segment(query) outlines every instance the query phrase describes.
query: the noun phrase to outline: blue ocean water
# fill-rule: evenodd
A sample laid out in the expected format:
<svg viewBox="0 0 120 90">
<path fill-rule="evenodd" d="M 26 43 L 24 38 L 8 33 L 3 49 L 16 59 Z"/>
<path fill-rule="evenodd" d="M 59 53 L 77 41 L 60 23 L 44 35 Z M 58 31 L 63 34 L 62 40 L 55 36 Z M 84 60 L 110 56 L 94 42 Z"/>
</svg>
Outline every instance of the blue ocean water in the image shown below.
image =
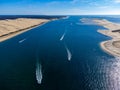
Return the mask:
<svg viewBox="0 0 120 90">
<path fill-rule="evenodd" d="M 79 20 L 82 18 L 102 18 L 115 22 L 119 23 L 120 19 L 119 17 L 117 18 L 112 17 L 108 16 L 70 16 L 69 18 L 56 20 L 43 25 L 17 36 L 1 43 L 0 44 L 0 90 L 119 90 L 120 88 L 120 60 L 118 57 L 114 57 L 104 52 L 100 47 L 100 42 L 111 39 L 111 38 L 103 35 L 97 32 L 98 29 L 105 29 L 101 26 L 99 26 L 95 24 L 85 24 Z"/>
</svg>

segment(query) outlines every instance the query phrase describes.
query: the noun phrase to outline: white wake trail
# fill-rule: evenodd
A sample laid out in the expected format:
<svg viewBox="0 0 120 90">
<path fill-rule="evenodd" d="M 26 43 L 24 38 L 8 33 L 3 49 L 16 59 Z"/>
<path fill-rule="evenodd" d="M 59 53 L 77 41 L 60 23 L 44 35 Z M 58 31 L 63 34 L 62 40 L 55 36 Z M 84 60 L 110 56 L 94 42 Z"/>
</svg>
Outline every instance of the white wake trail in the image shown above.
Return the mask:
<svg viewBox="0 0 120 90">
<path fill-rule="evenodd" d="M 60 39 L 61 42 L 64 38 L 66 34 L 66 32 L 64 32 L 64 33 Z"/>
<path fill-rule="evenodd" d="M 20 40 L 19 43 L 23 43 L 26 39 L 27 38 Z"/>
<path fill-rule="evenodd" d="M 36 77 L 38 84 L 41 84 L 42 82 L 42 77 L 43 79 L 42 72 L 42 67 L 40 63 L 38 62 L 40 61 L 37 61 L 36 66 Z"/>
<path fill-rule="evenodd" d="M 68 60 L 70 61 L 72 57 L 72 54 L 69 49 L 65 46 L 67 53 Z"/>
<path fill-rule="evenodd" d="M 64 38 L 67 32 L 67 30 L 66 28 L 63 34 L 60 39 L 61 42 Z"/>
</svg>

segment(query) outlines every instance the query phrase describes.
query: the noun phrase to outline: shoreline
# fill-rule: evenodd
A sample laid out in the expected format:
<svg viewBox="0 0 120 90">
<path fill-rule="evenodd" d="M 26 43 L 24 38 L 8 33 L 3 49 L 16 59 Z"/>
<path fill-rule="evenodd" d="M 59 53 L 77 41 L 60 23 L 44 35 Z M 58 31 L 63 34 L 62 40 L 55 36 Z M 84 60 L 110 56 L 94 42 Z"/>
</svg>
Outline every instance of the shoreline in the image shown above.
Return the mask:
<svg viewBox="0 0 120 90">
<path fill-rule="evenodd" d="M 29 30 L 33 29 L 32 29 L 40 26 L 53 20 L 49 20 L 49 19 L 38 19 L 38 20 L 41 20 L 38 24 L 33 24 L 33 25 L 32 24 L 29 27 L 26 27 L 21 29 L 16 29 L 16 31 L 9 30 L 6 34 L 2 34 L 0 35 L 0 42 L 3 42 L 3 41 L 7 40 L 20 34 L 21 34 L 28 31 Z M 12 19 L 8 19 L 8 20 L 12 20 L 14 22 L 14 20 L 16 20 L 16 19 L 13 19 L 13 20 Z M 26 20 L 26 18 L 22 18 L 24 23 L 24 19 Z M 18 19 L 21 19 L 21 18 L 18 18 Z M 32 19 L 31 19 L 31 22 L 32 22 Z M 5 20 L 2 20 L 2 21 L 5 21 Z M 33 20 L 35 20 L 34 18 Z M 7 27 L 7 25 L 5 27 Z M 37 20 L 37 19 L 36 19 Z M 54 19 L 53 19 L 54 20 Z M 18 25 L 19 26 L 19 25 Z M 22 27 L 22 26 L 21 26 Z"/>
<path fill-rule="evenodd" d="M 100 44 L 102 50 L 111 55 L 116 57 L 120 57 L 120 29 L 119 31 L 120 27 L 120 24 L 114 23 L 109 21 L 105 19 L 94 19 L 93 21 L 99 25 L 105 27 L 103 28 L 107 28 L 104 30 L 98 30 L 98 32 L 104 35 L 111 37 L 112 39 L 106 41 L 102 41 Z"/>
<path fill-rule="evenodd" d="M 107 53 L 111 55 L 116 57 L 120 57 L 120 53 L 117 49 L 116 51 L 117 47 L 115 50 L 115 48 L 112 44 L 111 40 L 107 40 L 109 41 L 104 41 L 100 43 L 100 45 L 102 49 L 103 50 Z M 107 47 L 107 43 L 108 44 L 111 43 L 111 46 Z M 108 47 L 113 47 L 111 48 Z M 113 48 L 113 49 L 112 50 L 112 48 Z"/>
</svg>

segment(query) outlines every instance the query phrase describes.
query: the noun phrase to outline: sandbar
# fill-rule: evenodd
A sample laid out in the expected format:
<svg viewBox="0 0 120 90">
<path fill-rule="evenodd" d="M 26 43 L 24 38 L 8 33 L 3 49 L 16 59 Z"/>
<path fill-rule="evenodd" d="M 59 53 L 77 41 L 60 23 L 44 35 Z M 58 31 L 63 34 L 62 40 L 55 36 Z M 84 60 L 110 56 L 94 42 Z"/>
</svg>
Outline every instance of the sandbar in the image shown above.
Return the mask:
<svg viewBox="0 0 120 90">
<path fill-rule="evenodd" d="M 106 29 L 102 30 L 98 30 L 98 32 L 104 35 L 108 36 L 112 38 L 111 40 L 104 41 L 100 43 L 101 48 L 106 52 L 114 56 L 120 57 L 120 24 L 111 22 L 105 19 L 93 19 L 93 21 L 99 25 L 104 27 Z"/>
</svg>

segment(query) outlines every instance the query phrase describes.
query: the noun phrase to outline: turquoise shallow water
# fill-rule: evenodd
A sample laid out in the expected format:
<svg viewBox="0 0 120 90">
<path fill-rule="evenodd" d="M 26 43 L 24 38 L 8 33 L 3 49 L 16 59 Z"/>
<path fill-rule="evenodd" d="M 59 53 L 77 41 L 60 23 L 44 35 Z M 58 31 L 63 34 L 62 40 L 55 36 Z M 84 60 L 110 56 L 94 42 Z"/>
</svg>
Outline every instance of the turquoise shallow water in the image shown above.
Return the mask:
<svg viewBox="0 0 120 90">
<path fill-rule="evenodd" d="M 84 24 L 79 20 L 82 18 L 104 18 L 111 21 L 119 23 L 120 19 L 119 18 L 115 18 L 106 16 L 70 16 L 70 17 L 66 19 L 62 19 L 50 22 L 44 25 L 31 30 L 6 41 L 0 43 L 0 90 L 119 90 L 120 88 L 120 59 L 107 54 L 100 48 L 99 43 L 105 40 L 112 39 L 97 32 L 98 29 L 104 29 L 103 27 L 95 25 L 96 24 Z"/>
</svg>

